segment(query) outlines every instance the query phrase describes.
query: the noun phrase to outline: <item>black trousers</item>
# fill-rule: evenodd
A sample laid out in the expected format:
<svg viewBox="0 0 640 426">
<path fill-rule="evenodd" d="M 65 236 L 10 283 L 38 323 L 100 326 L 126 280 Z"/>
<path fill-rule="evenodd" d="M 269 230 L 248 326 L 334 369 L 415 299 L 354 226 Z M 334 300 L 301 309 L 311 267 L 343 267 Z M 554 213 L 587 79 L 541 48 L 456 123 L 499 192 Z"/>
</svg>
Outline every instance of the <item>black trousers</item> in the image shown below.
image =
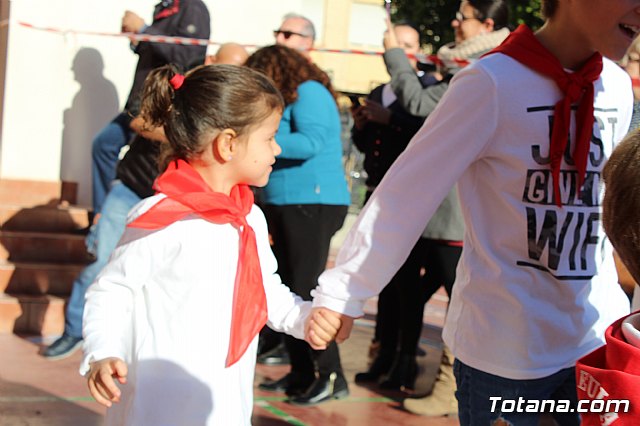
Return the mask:
<svg viewBox="0 0 640 426">
<path fill-rule="evenodd" d="M 421 238 L 416 244 L 405 262 L 380 294 L 378 300 L 378 311 L 376 319 L 375 337 L 380 343 L 380 356 L 392 359 L 397 351 L 409 355 L 415 356 L 417 346 L 422 330 L 424 305 L 443 284 L 450 298 L 452 288 L 455 278 L 456 267 L 462 251 L 462 247 L 450 246 L 437 241 Z"/>
<path fill-rule="evenodd" d="M 310 292 L 317 286 L 317 279 L 326 267 L 332 237 L 342 227 L 349 206 L 317 204 L 301 204 L 299 205 L 264 205 L 263 208 L 273 242 L 273 251 L 278 263 L 278 271 L 284 283 L 305 300 L 311 300 Z M 333 372 L 342 372 L 338 346 L 333 342 L 323 351 L 313 351 L 306 342 L 287 335 L 283 338 L 291 361 L 291 371 L 306 376 L 312 376 L 317 370 L 320 375 L 327 375 Z"/>
</svg>

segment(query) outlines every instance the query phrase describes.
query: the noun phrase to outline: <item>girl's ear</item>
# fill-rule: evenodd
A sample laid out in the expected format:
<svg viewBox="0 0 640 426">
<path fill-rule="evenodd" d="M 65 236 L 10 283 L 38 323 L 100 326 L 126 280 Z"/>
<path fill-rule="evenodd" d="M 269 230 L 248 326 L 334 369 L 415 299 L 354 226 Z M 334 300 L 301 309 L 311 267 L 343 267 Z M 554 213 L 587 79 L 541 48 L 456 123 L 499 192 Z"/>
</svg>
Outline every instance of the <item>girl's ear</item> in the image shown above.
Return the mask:
<svg viewBox="0 0 640 426">
<path fill-rule="evenodd" d="M 231 160 L 236 150 L 237 136 L 236 132 L 232 129 L 228 128 L 219 132 L 214 139 L 212 146 L 214 151 L 214 157 L 219 161 L 223 162 L 223 163 Z"/>
</svg>

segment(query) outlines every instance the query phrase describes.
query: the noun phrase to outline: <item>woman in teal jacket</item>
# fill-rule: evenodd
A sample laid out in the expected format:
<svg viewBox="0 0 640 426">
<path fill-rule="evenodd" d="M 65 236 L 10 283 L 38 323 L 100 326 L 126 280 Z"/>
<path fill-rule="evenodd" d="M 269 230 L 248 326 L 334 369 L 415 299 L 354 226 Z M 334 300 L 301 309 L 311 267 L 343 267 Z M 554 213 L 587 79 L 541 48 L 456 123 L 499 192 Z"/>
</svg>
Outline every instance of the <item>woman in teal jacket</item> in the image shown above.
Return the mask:
<svg viewBox="0 0 640 426">
<path fill-rule="evenodd" d="M 257 51 L 248 59 L 247 66 L 265 73 L 272 79 L 283 95 L 286 105 L 276 139 L 282 150 L 276 162 L 268 184 L 263 190 L 261 201 L 273 240 L 273 250 L 279 265 L 279 272 L 283 281 L 305 300 L 311 300 L 310 292 L 316 286 L 318 277 L 326 266 L 331 238 L 342 226 L 350 201 L 342 160 L 341 124 L 335 95 L 328 76 L 299 52 L 283 46 L 268 46 Z M 289 396 L 289 402 L 300 405 L 311 405 L 348 395 L 348 387 L 342 371 L 337 345 L 333 342 L 325 351 L 313 351 L 306 342 L 285 336 L 285 343 L 291 362 L 291 372 L 279 380 L 264 383 L 259 387 L 264 390 L 285 391 Z"/>
</svg>

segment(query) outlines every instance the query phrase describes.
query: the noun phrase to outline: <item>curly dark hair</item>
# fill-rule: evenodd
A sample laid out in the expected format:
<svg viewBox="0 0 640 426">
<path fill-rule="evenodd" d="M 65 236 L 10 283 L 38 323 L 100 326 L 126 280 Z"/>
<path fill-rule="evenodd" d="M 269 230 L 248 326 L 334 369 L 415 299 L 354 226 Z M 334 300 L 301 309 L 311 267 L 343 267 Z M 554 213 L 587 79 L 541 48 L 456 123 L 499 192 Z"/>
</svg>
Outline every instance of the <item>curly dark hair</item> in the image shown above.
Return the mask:
<svg viewBox="0 0 640 426">
<path fill-rule="evenodd" d="M 248 59 L 245 65 L 250 68 L 262 72 L 272 79 L 275 85 L 280 91 L 287 105 L 296 101 L 298 96 L 297 91 L 298 86 L 306 81 L 313 80 L 319 82 L 327 88 L 336 100 L 337 96 L 332 86 L 328 75 L 301 53 L 293 49 L 279 45 L 270 45 L 262 48 L 253 53 Z"/>
</svg>

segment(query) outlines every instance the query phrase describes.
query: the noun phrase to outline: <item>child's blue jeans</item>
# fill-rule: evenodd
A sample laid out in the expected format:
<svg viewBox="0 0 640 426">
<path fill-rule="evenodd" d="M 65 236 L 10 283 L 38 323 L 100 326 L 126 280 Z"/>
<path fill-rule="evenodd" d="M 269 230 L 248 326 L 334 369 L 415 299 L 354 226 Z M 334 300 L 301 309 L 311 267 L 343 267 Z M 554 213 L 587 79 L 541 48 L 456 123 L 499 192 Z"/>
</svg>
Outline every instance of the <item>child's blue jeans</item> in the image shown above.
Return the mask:
<svg viewBox="0 0 640 426">
<path fill-rule="evenodd" d="M 554 405 L 562 411 L 563 406 L 569 407 L 566 413 L 550 413 L 559 425 L 564 426 L 580 425 L 580 418 L 576 411 L 577 401 L 575 374 L 575 368 L 567 368 L 544 378 L 527 380 L 513 380 L 490 374 L 471 367 L 457 360 L 453 363 L 457 386 L 456 396 L 458 400 L 460 426 L 491 425 L 498 419 L 506 421 L 498 424 L 502 425 L 507 424 L 517 426 L 538 426 L 541 412 L 525 412 L 535 410 L 536 400 L 541 404 L 543 400 L 567 401 L 561 404 L 556 402 Z M 549 407 L 552 403 L 548 402 L 545 407 Z"/>
</svg>

